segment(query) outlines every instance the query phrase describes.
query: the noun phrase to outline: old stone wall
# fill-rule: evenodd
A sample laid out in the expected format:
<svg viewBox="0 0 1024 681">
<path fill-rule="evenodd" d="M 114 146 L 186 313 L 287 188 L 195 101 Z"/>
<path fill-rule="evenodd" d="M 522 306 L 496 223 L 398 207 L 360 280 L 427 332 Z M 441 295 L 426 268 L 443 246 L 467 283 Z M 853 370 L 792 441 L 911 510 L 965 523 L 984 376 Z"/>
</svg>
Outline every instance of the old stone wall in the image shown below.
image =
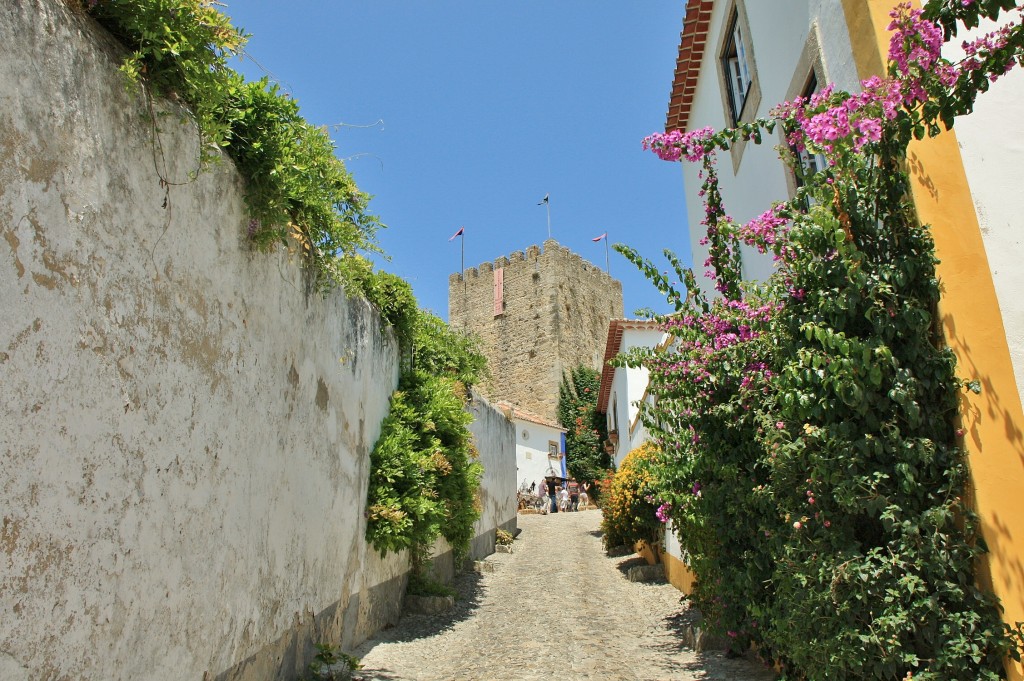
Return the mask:
<svg viewBox="0 0 1024 681">
<path fill-rule="evenodd" d="M 563 372 L 581 364 L 600 370 L 609 319 L 624 316 L 621 283 L 554 240 L 547 240 L 542 247 L 534 246 L 449 277 L 449 321 L 454 328 L 466 328 L 481 337 L 492 377 L 482 388 L 494 401 L 508 401 L 552 421 L 557 421 L 557 394 Z M 498 268 L 503 282 L 500 309 L 495 308 L 495 279 Z"/>
<path fill-rule="evenodd" d="M 248 248 L 241 179 L 227 160 L 192 180 L 198 139 L 184 112 L 167 103 L 154 103 L 155 120 L 142 93 L 128 91 L 116 68 L 120 48 L 97 27 L 56 0 L 7 0 L 0 13 L 0 192 L 0 577 L 0 675 L 4 680 L 229 679 L 294 679 L 310 659 L 313 641 L 352 646 L 399 616 L 408 568 L 406 555 L 379 556 L 364 540 L 369 456 L 399 372 L 395 344 L 370 305 L 337 292 L 325 298 L 309 292 L 299 263 L 283 253 L 259 254 Z M 481 447 L 485 467 L 500 471 L 505 456 L 494 447 Z M 492 416 L 483 414 L 475 436 L 498 441 Z M 515 489 L 483 491 L 499 511 Z"/>
</svg>

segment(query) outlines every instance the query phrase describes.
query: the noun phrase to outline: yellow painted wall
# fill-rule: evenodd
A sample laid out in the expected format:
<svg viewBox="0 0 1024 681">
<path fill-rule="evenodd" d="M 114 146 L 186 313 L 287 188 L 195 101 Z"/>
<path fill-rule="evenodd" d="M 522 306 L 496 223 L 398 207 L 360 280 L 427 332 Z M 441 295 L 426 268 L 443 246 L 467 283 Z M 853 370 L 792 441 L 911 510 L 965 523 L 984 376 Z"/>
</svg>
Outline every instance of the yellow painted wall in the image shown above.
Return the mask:
<svg viewBox="0 0 1024 681">
<path fill-rule="evenodd" d="M 685 594 L 691 595 L 695 581 L 695 577 L 688 567 L 678 558 L 668 553 L 663 553 L 661 557 L 663 562 L 666 578 L 671 584 Z"/>
<path fill-rule="evenodd" d="M 912 194 L 921 222 L 931 225 L 939 259 L 938 274 L 943 289 L 939 312 L 945 339 L 958 359 L 958 376 L 982 383 L 981 395 L 965 392 L 961 406 L 972 481 L 973 502 L 981 518 L 981 530 L 990 552 L 979 571 L 979 583 L 992 589 L 1002 601 L 1006 623 L 1024 622 L 1024 432 L 1024 417 L 992 277 L 955 135 L 952 130 L 932 139 L 913 142 L 907 152 L 912 178 Z M 886 29 L 895 0 L 842 0 L 858 71 L 862 79 L 881 72 L 890 37 Z M 1022 664 L 1007 661 L 1008 678 L 1020 681 L 1024 678 Z"/>
</svg>

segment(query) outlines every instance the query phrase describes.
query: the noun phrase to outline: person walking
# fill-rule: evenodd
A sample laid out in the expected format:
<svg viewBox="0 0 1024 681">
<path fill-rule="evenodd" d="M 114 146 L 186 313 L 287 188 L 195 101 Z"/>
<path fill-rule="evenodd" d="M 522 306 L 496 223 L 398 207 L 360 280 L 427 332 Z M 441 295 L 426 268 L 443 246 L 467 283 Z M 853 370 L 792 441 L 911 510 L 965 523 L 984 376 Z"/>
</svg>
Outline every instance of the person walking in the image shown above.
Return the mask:
<svg viewBox="0 0 1024 681">
<path fill-rule="evenodd" d="M 588 482 L 584 482 L 581 487 L 582 487 L 580 494 L 580 504 L 585 510 L 589 508 L 589 493 L 590 485 Z"/>
<path fill-rule="evenodd" d="M 569 506 L 569 510 L 574 512 L 578 511 L 580 487 L 575 478 L 576 477 L 571 477 L 568 483 Z"/>
<path fill-rule="evenodd" d="M 558 489 L 555 483 L 555 479 L 547 479 L 547 491 L 550 504 L 550 513 L 557 513 L 558 511 L 557 495 Z"/>
</svg>

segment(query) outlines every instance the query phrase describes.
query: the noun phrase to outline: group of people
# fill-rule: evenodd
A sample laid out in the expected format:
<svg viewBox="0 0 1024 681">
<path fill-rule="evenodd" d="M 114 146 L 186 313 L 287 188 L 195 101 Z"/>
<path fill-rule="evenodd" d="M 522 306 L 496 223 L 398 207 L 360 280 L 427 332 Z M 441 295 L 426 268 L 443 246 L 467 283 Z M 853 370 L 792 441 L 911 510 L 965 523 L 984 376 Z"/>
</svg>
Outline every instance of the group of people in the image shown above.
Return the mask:
<svg viewBox="0 0 1024 681">
<path fill-rule="evenodd" d="M 549 498 L 549 512 L 553 513 L 574 511 L 578 511 L 581 505 L 586 508 L 589 503 L 588 492 L 590 488 L 589 483 L 579 484 L 573 476 L 567 479 L 561 478 L 543 478 L 540 483 L 539 496 Z"/>
</svg>

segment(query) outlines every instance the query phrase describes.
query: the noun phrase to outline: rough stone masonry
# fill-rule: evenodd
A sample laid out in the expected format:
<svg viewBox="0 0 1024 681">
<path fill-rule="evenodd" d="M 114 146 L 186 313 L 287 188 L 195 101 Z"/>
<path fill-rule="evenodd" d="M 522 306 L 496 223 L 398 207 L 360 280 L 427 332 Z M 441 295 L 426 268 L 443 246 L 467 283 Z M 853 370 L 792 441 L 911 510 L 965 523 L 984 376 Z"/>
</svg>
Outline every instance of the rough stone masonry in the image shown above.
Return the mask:
<svg viewBox="0 0 1024 681">
<path fill-rule="evenodd" d="M 491 378 L 482 388 L 492 401 L 507 401 L 556 423 L 558 388 L 564 372 L 582 364 L 600 371 L 609 321 L 623 316 L 622 283 L 551 238 L 541 247 L 535 246 L 449 276 L 449 321 L 453 328 L 469 330 L 480 337 L 489 362 Z"/>
</svg>

